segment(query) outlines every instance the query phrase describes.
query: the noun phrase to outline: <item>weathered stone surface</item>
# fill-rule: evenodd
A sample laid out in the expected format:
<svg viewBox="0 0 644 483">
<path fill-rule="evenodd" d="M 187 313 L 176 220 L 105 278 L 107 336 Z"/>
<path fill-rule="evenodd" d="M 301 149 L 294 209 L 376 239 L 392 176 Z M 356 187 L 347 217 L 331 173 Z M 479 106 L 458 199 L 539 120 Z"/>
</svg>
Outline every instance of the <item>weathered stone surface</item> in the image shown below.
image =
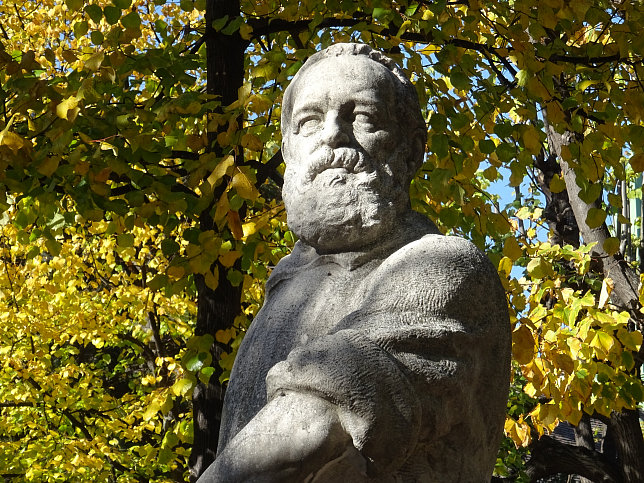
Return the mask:
<svg viewBox="0 0 644 483">
<path fill-rule="evenodd" d="M 267 283 L 265 303 L 241 345 L 226 395 L 218 457 L 199 482 L 373 481 L 384 482 L 489 482 L 501 433 L 509 384 L 510 330 L 505 296 L 496 272 L 484 254 L 466 240 L 441 235 L 432 222 L 409 209 L 408 185 L 422 161 L 426 132 L 413 87 L 391 60 L 361 44 L 337 44 L 311 57 L 286 90 L 282 116 L 283 152 L 286 163 L 284 194 L 290 228 L 300 237 L 292 253 L 278 264 Z"/>
</svg>

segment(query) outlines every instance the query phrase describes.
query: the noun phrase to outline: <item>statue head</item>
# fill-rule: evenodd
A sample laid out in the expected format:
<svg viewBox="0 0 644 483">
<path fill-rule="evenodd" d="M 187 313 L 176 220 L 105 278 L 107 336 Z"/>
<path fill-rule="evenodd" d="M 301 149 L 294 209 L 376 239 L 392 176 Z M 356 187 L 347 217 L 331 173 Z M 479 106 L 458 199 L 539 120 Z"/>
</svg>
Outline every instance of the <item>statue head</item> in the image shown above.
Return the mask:
<svg viewBox="0 0 644 483">
<path fill-rule="evenodd" d="M 290 227 L 302 240 L 322 252 L 333 252 L 358 250 L 373 244 L 395 227 L 397 220 L 409 207 L 408 185 L 423 161 L 426 129 L 414 87 L 392 60 L 363 44 L 336 44 L 308 58 L 285 92 L 282 108 L 282 150 L 286 165 L 283 193 Z"/>
</svg>

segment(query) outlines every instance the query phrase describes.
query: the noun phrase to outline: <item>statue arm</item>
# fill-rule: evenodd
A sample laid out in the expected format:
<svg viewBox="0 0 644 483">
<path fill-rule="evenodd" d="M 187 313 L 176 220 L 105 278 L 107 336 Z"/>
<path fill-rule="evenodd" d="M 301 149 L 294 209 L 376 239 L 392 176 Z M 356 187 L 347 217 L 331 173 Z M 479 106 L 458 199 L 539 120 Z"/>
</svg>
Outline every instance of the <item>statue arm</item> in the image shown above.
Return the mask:
<svg viewBox="0 0 644 483">
<path fill-rule="evenodd" d="M 342 474 L 349 477 L 363 459 L 351 443 L 351 438 L 342 427 L 336 406 L 321 398 L 308 394 L 289 391 L 283 391 L 271 400 L 262 409 L 230 442 L 216 460 L 200 478 L 199 482 L 253 483 L 304 482 L 309 475 L 323 469 L 331 463 L 343 467 Z M 359 482 L 361 476 L 357 475 L 349 480 Z"/>
</svg>

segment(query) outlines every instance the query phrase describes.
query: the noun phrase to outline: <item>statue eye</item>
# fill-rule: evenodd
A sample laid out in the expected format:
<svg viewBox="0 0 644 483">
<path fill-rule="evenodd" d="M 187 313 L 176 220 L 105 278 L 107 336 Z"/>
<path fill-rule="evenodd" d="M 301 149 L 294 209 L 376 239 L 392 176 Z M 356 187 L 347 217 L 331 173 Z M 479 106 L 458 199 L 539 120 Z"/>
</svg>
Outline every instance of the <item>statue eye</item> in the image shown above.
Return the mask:
<svg viewBox="0 0 644 483">
<path fill-rule="evenodd" d="M 313 133 L 319 128 L 321 124 L 321 120 L 319 116 L 315 115 L 309 115 L 304 117 L 299 120 L 297 126 L 300 133 L 306 136 Z"/>
<path fill-rule="evenodd" d="M 370 113 L 366 112 L 355 112 L 354 114 L 353 123 L 359 127 L 364 130 L 371 131 L 376 130 L 377 123 L 374 115 Z"/>
</svg>

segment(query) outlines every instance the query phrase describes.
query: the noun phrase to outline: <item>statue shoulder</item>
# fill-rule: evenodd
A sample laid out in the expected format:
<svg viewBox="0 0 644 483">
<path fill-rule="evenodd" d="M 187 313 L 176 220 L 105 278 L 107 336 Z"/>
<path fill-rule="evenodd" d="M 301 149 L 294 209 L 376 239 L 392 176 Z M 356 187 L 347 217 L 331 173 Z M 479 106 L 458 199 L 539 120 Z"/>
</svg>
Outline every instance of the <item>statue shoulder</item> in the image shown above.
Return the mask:
<svg viewBox="0 0 644 483">
<path fill-rule="evenodd" d="M 490 289 L 497 291 L 502 290 L 498 274 L 488 257 L 471 242 L 460 237 L 429 234 L 405 245 L 389 256 L 374 273 L 373 282 L 380 287 L 376 291 L 398 288 L 397 290 L 405 289 L 410 292 L 423 292 L 430 291 L 449 292 L 454 290 L 467 292 L 473 295 L 473 291 L 485 292 Z"/>
<path fill-rule="evenodd" d="M 461 237 L 436 234 L 429 234 L 407 244 L 389 256 L 383 265 L 392 266 L 400 265 L 411 266 L 416 265 L 424 269 L 429 265 L 433 271 L 440 270 L 476 271 L 483 269 L 493 268 L 487 256 L 471 242 Z"/>
</svg>

